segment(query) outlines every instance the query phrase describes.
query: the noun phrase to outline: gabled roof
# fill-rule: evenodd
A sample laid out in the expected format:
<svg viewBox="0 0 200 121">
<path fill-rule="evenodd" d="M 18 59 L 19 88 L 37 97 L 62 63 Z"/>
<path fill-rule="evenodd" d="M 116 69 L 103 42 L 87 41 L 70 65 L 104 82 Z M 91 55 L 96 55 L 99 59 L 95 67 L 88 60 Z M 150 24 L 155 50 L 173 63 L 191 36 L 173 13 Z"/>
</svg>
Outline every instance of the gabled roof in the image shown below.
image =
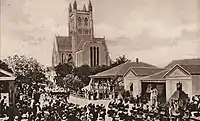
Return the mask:
<svg viewBox="0 0 200 121">
<path fill-rule="evenodd" d="M 200 65 L 179 65 L 182 67 L 186 70 L 192 75 L 200 75 Z"/>
<path fill-rule="evenodd" d="M 141 79 L 144 80 L 166 80 L 164 77 L 164 75 L 169 71 L 167 70 L 164 70 L 160 71 L 156 73 L 150 75 L 143 78 Z"/>
<path fill-rule="evenodd" d="M 127 69 L 134 68 L 145 68 L 144 70 L 147 68 L 156 68 L 155 66 L 142 62 L 137 62 L 139 63 L 133 62 L 127 62 L 122 64 L 121 64 L 108 70 L 101 72 L 95 75 L 91 75 L 90 77 L 97 77 L 95 78 L 107 77 L 122 76 L 129 70 Z M 138 72 L 142 70 L 138 69 Z"/>
<path fill-rule="evenodd" d="M 194 59 L 190 59 L 176 60 L 173 61 L 164 68 L 171 68 L 175 66 L 176 64 L 183 65 L 200 65 L 200 58 L 196 58 Z"/>
<path fill-rule="evenodd" d="M 78 51 L 82 49 L 83 49 L 85 43 L 91 41 L 91 39 L 92 41 L 91 36 L 87 35 L 82 35 L 84 36 L 78 36 L 77 39 L 79 42 L 76 48 L 76 51 Z"/>
<path fill-rule="evenodd" d="M 105 41 L 105 38 L 93 38 L 94 41 Z"/>
<path fill-rule="evenodd" d="M 176 65 L 167 72 L 164 76 L 165 77 L 171 72 L 175 69 L 178 68 L 180 69 L 185 73 L 189 75 L 200 75 L 200 65 L 180 65 L 178 64 Z"/>
<path fill-rule="evenodd" d="M 181 66 L 178 64 L 175 65 L 175 66 L 167 70 L 169 71 L 163 76 L 164 78 L 170 74 L 172 72 L 177 69 L 180 69 L 184 74 L 189 75 L 191 74 Z"/>
<path fill-rule="evenodd" d="M 59 53 L 61 51 L 72 51 L 72 41 L 71 37 L 61 36 L 56 36 L 56 41 Z"/>
<path fill-rule="evenodd" d="M 4 81 L 9 80 L 10 81 L 15 80 L 15 78 L 12 73 L 11 73 L 0 68 L 0 81 Z"/>
<path fill-rule="evenodd" d="M 103 42 L 106 40 L 103 38 L 93 38 L 92 40 L 91 36 L 87 35 L 82 35 L 84 36 L 79 36 L 78 40 L 80 40 L 79 44 L 77 46 L 76 51 L 78 51 L 82 49 L 83 49 L 84 46 L 86 42 L 100 42 L 104 44 Z"/>
<path fill-rule="evenodd" d="M 129 70 L 132 70 L 136 75 L 137 76 L 146 76 L 159 72 L 165 70 L 161 68 L 134 68 L 134 67 Z"/>
</svg>

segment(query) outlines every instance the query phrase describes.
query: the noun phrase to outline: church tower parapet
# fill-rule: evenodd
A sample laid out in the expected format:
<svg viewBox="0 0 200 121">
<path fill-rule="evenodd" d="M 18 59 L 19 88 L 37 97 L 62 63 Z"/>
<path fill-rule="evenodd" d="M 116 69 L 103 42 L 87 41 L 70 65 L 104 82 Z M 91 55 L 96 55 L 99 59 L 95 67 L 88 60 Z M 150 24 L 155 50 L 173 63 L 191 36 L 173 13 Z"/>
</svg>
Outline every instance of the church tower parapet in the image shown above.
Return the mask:
<svg viewBox="0 0 200 121">
<path fill-rule="evenodd" d="M 80 39 L 85 37 L 93 39 L 94 37 L 93 20 L 93 15 L 92 10 L 93 10 L 91 1 L 89 1 L 88 8 L 89 9 L 86 9 L 86 5 L 84 3 L 82 11 L 81 9 L 80 11 L 77 6 L 78 6 L 76 0 L 75 0 L 73 4 L 73 9 L 71 4 L 70 2 L 69 9 L 68 25 L 69 27 L 69 35 L 71 38 L 75 38 L 74 46 L 75 49 L 78 44 L 82 40 Z"/>
</svg>

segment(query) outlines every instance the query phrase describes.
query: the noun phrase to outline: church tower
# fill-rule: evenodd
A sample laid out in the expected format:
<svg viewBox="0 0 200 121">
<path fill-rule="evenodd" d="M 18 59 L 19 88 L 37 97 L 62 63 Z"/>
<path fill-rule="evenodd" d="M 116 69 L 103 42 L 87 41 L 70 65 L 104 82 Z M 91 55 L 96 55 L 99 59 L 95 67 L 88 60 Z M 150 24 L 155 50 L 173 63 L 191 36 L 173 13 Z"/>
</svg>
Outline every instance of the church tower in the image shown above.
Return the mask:
<svg viewBox="0 0 200 121">
<path fill-rule="evenodd" d="M 54 66 L 59 64 L 60 63 L 62 64 L 68 62 L 69 58 L 71 58 L 71 60 L 74 64 L 74 65 L 78 67 L 85 64 L 88 65 L 92 66 L 107 65 L 109 64 L 109 55 L 105 39 L 105 37 L 101 38 L 95 38 L 94 36 L 93 15 L 93 8 L 92 4 L 90 0 L 89 1 L 88 5 L 83 5 L 79 10 L 76 0 L 74 0 L 74 2 L 69 4 L 68 13 L 69 11 L 68 22 L 68 36 L 56 36 L 55 39 L 53 50 L 53 54 L 52 61 Z"/>
<path fill-rule="evenodd" d="M 92 6 L 91 1 L 89 1 L 88 8 L 86 9 L 85 3 L 80 11 L 79 9 L 78 11 L 77 4 L 76 0 L 75 0 L 73 4 L 73 8 L 70 2 L 69 9 L 69 36 L 74 37 L 91 36 L 89 37 L 93 38 L 93 22 L 92 13 L 93 15 L 92 10 L 93 9 Z"/>
</svg>

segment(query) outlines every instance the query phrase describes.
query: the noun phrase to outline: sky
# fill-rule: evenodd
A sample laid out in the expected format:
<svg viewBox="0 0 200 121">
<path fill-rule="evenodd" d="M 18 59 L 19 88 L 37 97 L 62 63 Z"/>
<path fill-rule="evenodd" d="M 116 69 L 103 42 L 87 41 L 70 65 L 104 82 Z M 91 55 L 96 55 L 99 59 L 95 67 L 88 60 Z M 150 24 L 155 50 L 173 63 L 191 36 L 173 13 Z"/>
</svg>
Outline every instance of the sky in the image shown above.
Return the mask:
<svg viewBox="0 0 200 121">
<path fill-rule="evenodd" d="M 173 60 L 191 58 L 196 58 L 200 57 L 200 0 L 91 0 L 94 9 L 93 14 L 94 21 L 95 37 L 105 37 L 110 55 L 113 60 L 121 55 L 126 55 L 127 58 L 134 61 L 136 57 L 141 61 L 146 62 L 161 67 L 166 65 Z M 2 59 L 6 58 L 15 54 L 24 55 L 33 57 L 43 64 L 49 66 L 51 65 L 53 43 L 56 34 L 64 36 L 68 36 L 68 9 L 69 3 L 75 0 L 1 0 L 1 46 L 0 50 Z M 84 4 L 88 5 L 88 0 L 77 0 L 78 8 L 82 9 Z"/>
</svg>

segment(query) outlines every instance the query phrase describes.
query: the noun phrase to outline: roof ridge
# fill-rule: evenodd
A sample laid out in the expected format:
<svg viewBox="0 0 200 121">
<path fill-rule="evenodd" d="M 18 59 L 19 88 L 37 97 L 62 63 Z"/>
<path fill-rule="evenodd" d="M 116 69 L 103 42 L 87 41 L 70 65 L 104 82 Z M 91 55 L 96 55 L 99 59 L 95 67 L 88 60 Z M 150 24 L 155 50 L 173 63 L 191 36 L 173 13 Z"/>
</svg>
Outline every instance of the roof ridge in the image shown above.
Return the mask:
<svg viewBox="0 0 200 121">
<path fill-rule="evenodd" d="M 70 38 L 70 36 L 66 36 L 62 35 L 63 36 L 58 35 L 58 36 L 56 34 L 56 37 L 62 37 Z"/>
<path fill-rule="evenodd" d="M 163 68 L 151 67 L 140 67 L 132 66 L 134 67 L 130 67 L 130 69 L 138 68 L 142 68 L 153 69 L 163 69 Z"/>
<path fill-rule="evenodd" d="M 196 60 L 200 59 L 199 57 L 195 58 L 191 58 L 181 59 L 174 60 L 172 61 L 176 61 L 187 60 Z"/>
<path fill-rule="evenodd" d="M 177 65 L 184 66 L 200 66 L 200 63 L 199 65 L 191 64 L 179 64 Z"/>
<path fill-rule="evenodd" d="M 144 79 L 152 76 L 155 75 L 159 74 L 165 71 L 170 71 L 168 70 L 170 69 L 164 69 L 164 70 L 157 72 L 147 76 L 146 76 L 141 79 Z M 166 73 L 167 73 L 168 72 L 166 72 Z"/>
</svg>

